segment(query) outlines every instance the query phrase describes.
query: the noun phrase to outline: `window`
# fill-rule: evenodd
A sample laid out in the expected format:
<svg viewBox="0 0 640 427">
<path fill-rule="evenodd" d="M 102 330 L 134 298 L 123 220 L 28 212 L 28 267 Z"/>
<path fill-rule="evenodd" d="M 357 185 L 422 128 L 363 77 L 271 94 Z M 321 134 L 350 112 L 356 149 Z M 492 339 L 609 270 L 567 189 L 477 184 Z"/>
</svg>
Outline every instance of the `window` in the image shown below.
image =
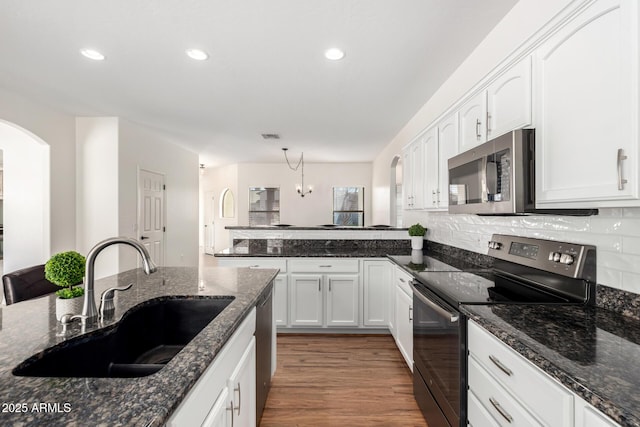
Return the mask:
<svg viewBox="0 0 640 427">
<path fill-rule="evenodd" d="M 333 223 L 337 225 L 346 226 L 364 226 L 364 187 L 333 187 Z"/>
<path fill-rule="evenodd" d="M 221 198 L 221 218 L 234 218 L 234 199 L 233 192 L 228 188 L 223 190 Z"/>
<path fill-rule="evenodd" d="M 264 225 L 276 225 L 280 223 L 280 210 L 279 187 L 268 188 L 260 187 L 251 187 L 249 190 L 249 226 Z"/>
</svg>

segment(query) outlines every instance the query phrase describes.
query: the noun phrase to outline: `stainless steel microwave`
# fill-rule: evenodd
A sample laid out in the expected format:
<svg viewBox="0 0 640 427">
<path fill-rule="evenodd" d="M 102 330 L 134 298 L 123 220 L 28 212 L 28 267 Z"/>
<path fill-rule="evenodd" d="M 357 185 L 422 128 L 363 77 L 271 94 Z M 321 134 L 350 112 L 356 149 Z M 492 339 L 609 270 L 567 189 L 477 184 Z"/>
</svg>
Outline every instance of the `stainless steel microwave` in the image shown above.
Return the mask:
<svg viewBox="0 0 640 427">
<path fill-rule="evenodd" d="M 537 209 L 535 199 L 535 129 L 521 129 L 505 134 L 456 156 L 448 160 L 449 194 L 449 212 L 485 215 L 508 215 L 529 213 L 584 216 L 598 214 L 598 209 Z"/>
<path fill-rule="evenodd" d="M 449 213 L 490 214 L 515 214 L 535 211 L 535 131 L 531 129 L 522 129 L 505 134 L 456 156 L 448 160 L 449 178 Z"/>
</svg>

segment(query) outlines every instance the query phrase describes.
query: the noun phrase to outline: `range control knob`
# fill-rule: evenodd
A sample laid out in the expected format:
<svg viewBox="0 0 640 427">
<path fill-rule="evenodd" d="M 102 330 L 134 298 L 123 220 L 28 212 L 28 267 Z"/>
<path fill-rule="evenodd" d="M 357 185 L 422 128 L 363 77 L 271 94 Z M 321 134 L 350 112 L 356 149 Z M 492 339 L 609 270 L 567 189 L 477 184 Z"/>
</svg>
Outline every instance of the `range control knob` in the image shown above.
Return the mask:
<svg viewBox="0 0 640 427">
<path fill-rule="evenodd" d="M 549 253 L 549 261 L 556 262 L 560 262 L 561 258 L 561 254 L 558 252 L 553 252 L 553 251 Z"/>
<path fill-rule="evenodd" d="M 490 241 L 488 242 L 488 246 L 490 249 L 494 249 L 497 250 L 501 249 L 502 245 L 500 242 L 494 241 Z"/>
<path fill-rule="evenodd" d="M 560 258 L 560 262 L 561 264 L 570 265 L 574 263 L 574 256 L 570 254 L 562 254 Z"/>
</svg>

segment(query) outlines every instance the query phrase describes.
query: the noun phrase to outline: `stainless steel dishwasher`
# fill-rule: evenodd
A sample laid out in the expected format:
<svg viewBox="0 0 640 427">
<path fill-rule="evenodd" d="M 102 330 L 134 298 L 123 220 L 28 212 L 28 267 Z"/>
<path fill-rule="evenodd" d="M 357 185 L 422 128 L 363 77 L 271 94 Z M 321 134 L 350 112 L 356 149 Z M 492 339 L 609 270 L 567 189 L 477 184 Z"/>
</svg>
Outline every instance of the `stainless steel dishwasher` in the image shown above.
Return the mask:
<svg viewBox="0 0 640 427">
<path fill-rule="evenodd" d="M 273 283 L 269 290 L 258 302 L 256 308 L 256 329 L 255 333 L 256 345 L 256 424 L 258 426 L 265 406 L 271 383 L 272 345 L 272 329 L 273 325 L 272 314 L 272 305 Z"/>
</svg>

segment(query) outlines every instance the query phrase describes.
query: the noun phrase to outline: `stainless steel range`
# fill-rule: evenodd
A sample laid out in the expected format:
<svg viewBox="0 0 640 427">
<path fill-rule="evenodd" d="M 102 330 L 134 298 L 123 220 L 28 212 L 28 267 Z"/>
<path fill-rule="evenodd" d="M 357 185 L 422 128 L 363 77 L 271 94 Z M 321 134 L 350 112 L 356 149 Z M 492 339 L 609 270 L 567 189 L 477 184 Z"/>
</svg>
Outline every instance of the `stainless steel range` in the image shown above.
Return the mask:
<svg viewBox="0 0 640 427">
<path fill-rule="evenodd" d="M 593 246 L 504 235 L 493 235 L 489 245 L 488 254 L 495 258 L 494 268 L 488 270 L 452 269 L 448 271 L 442 266 L 437 270 L 411 271 L 416 279 L 412 282 L 413 296 L 414 395 L 430 427 L 466 426 L 466 390 L 467 386 L 466 363 L 466 320 L 458 307 L 463 304 L 594 304 L 596 276 L 596 248 Z M 402 264 L 398 256 L 395 261 Z"/>
</svg>

